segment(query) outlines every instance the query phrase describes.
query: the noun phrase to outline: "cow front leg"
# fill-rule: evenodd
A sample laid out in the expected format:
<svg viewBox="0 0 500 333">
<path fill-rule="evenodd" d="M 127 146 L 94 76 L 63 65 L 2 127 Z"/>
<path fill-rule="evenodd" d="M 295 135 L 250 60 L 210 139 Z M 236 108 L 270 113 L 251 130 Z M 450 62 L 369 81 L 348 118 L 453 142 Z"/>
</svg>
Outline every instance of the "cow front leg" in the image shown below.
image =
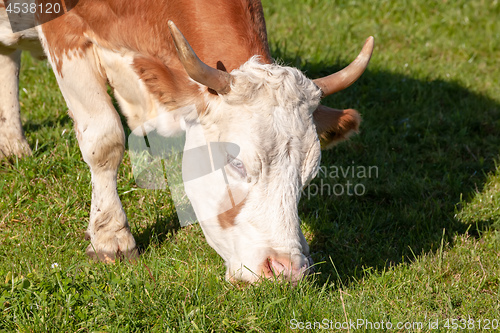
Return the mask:
<svg viewBox="0 0 500 333">
<path fill-rule="evenodd" d="M 86 232 L 86 239 L 92 241 L 85 252 L 92 258 L 107 262 L 112 262 L 117 258 L 132 258 L 137 256 L 136 245 L 130 230 L 126 215 L 122 207 L 117 191 L 117 172 L 123 156 L 124 148 L 124 133 L 119 119 L 100 119 L 96 122 L 90 119 L 84 119 L 84 126 L 74 117 L 81 150 L 84 159 L 90 167 L 92 182 L 92 195 L 90 217 L 88 228 Z M 99 120 L 108 122 L 104 126 Z"/>
<path fill-rule="evenodd" d="M 102 261 L 111 262 L 118 258 L 132 258 L 137 256 L 135 241 L 131 233 L 127 219 L 117 192 L 117 172 L 124 154 L 124 131 L 117 113 L 110 104 L 105 105 L 101 104 L 98 106 L 99 112 L 93 116 L 88 113 L 72 112 L 72 116 L 75 122 L 75 128 L 83 158 L 90 168 L 92 183 L 92 195 L 90 217 L 88 228 L 86 232 L 86 238 L 92 242 L 85 251 L 89 256 Z M 103 91 L 104 99 L 110 99 L 108 95 Z M 96 106 L 88 107 L 95 110 Z"/>
<path fill-rule="evenodd" d="M 91 242 L 86 251 L 89 256 L 102 261 L 111 262 L 120 257 L 132 258 L 137 256 L 136 244 L 117 192 L 117 172 L 123 156 L 125 144 L 125 134 L 118 114 L 112 104 L 106 88 L 106 78 L 99 69 L 95 55 L 92 49 L 88 49 L 80 56 L 68 57 L 64 54 L 60 55 L 62 66 L 56 66 L 48 51 L 50 61 L 60 88 L 68 106 L 70 115 L 74 121 L 74 125 L 77 138 L 83 158 L 90 168 L 92 183 L 92 193 L 90 219 L 85 238 Z"/>
<path fill-rule="evenodd" d="M 86 251 L 89 256 L 102 261 L 111 262 L 118 258 L 132 258 L 137 256 L 136 245 L 128 224 L 126 215 L 123 209 L 116 189 L 117 181 L 117 172 L 123 153 L 123 141 L 117 137 L 107 136 L 95 137 L 102 141 L 93 145 L 81 143 L 81 151 L 90 167 L 92 176 L 92 196 L 90 216 L 90 220 L 86 234 L 86 239 L 91 241 Z M 82 140 L 85 140 L 85 135 L 82 135 Z"/>
<path fill-rule="evenodd" d="M 135 241 L 131 233 L 127 219 L 117 192 L 117 172 L 123 156 L 125 144 L 124 132 L 118 115 L 112 106 L 106 91 L 101 93 L 88 100 L 94 101 L 101 96 L 109 102 L 88 106 L 90 110 L 99 112 L 80 112 L 72 111 L 72 116 L 75 122 L 75 128 L 83 158 L 90 168 L 92 183 L 92 195 L 90 217 L 88 228 L 86 232 L 86 238 L 92 242 L 85 251 L 90 257 L 111 263 L 117 258 L 135 258 L 137 254 Z"/>
<path fill-rule="evenodd" d="M 18 97 L 19 85 L 19 73 L 21 49 L 7 55 L 0 54 L 0 146 L 0 159 L 13 155 L 20 157 L 27 155 L 31 155 L 31 151 L 23 131 L 20 116 L 20 107 Z"/>
</svg>

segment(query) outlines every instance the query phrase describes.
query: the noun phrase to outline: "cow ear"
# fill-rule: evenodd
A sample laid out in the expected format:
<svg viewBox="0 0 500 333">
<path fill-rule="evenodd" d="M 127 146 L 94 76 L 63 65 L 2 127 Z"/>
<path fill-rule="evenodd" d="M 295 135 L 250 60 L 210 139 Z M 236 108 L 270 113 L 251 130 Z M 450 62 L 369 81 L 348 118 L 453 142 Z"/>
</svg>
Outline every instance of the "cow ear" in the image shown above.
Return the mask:
<svg viewBox="0 0 500 333">
<path fill-rule="evenodd" d="M 322 149 L 329 149 L 339 142 L 348 139 L 353 134 L 358 132 L 361 121 L 361 117 L 357 111 L 352 109 L 340 110 L 331 108 L 321 105 L 319 105 L 317 109 L 313 113 L 313 118 L 316 128 L 318 136 L 320 140 Z"/>
</svg>

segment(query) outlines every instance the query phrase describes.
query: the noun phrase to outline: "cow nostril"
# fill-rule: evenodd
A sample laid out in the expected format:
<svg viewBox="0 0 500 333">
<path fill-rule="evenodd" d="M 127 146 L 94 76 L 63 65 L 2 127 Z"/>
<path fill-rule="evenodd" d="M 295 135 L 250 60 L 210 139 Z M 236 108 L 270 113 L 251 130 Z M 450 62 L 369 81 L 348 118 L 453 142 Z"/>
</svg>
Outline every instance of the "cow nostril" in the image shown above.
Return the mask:
<svg viewBox="0 0 500 333">
<path fill-rule="evenodd" d="M 282 263 L 271 258 L 267 258 L 267 263 L 268 273 L 270 274 L 266 274 L 267 277 L 271 277 L 275 276 L 276 277 L 280 275 L 286 271 L 288 269 Z"/>
<path fill-rule="evenodd" d="M 305 275 L 309 274 L 311 269 L 310 263 L 311 263 L 310 258 L 306 258 L 305 263 L 301 260 L 297 262 L 289 259 L 285 258 L 276 259 L 268 256 L 263 264 L 263 275 L 267 278 L 283 277 L 295 281 L 299 280 Z"/>
</svg>

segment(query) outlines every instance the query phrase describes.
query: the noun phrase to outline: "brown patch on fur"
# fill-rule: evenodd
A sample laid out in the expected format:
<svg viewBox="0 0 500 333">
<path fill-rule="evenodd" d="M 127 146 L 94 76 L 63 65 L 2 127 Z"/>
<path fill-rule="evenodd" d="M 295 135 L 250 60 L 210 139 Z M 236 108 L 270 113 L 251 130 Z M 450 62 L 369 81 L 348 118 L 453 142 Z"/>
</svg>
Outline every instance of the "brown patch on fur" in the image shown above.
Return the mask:
<svg viewBox="0 0 500 333">
<path fill-rule="evenodd" d="M 134 69 L 149 90 L 162 104 L 175 106 L 195 103 L 199 99 L 200 93 L 197 85 L 190 81 L 184 70 L 165 66 L 159 59 L 151 57 L 136 57 L 133 65 Z M 177 92 L 174 94 L 171 92 Z"/>
<path fill-rule="evenodd" d="M 228 186 L 228 190 L 230 194 L 230 197 L 231 203 L 233 207 L 230 209 L 218 215 L 218 218 L 220 226 L 224 229 L 226 229 L 235 225 L 235 219 L 239 214 L 246 202 L 246 198 L 237 204 L 235 206 L 234 201 L 234 197 L 229 187 Z M 224 203 L 220 206 L 225 207 Z"/>
<path fill-rule="evenodd" d="M 162 102 L 177 104 L 178 107 L 187 105 L 199 97 L 196 85 L 189 81 L 177 55 L 167 24 L 170 19 L 177 25 L 201 60 L 214 68 L 219 61 L 230 71 L 237 68 L 254 55 L 260 55 L 263 62 L 272 63 L 268 45 L 265 22 L 260 1 L 254 0 L 207 1 L 201 0 L 165 0 L 161 1 L 139 0 L 132 1 L 114 0 L 101 1 L 91 0 L 65 0 L 68 13 L 41 26 L 49 47 L 49 52 L 55 63 L 56 71 L 61 72 L 63 55 L 70 56 L 70 53 L 83 56 L 83 51 L 93 45 L 113 50 L 128 50 L 137 54 L 134 60 L 134 69 L 145 82 L 148 90 Z M 50 18 L 40 17 L 45 21 Z"/>
<path fill-rule="evenodd" d="M 253 22 L 252 26 L 254 30 L 256 38 L 255 40 L 261 48 L 261 52 L 260 53 L 263 57 L 263 61 L 271 64 L 272 60 L 268 44 L 266 26 L 262 5 L 260 1 L 254 1 L 250 0 L 248 3 L 248 13 L 252 22 Z"/>
<path fill-rule="evenodd" d="M 320 104 L 313 114 L 313 119 L 316 126 L 317 132 L 321 142 L 321 147 L 325 149 L 330 148 L 339 142 L 348 139 L 351 134 L 358 132 L 361 121 L 361 117 L 357 111 L 352 109 L 338 110 L 321 105 Z"/>
<path fill-rule="evenodd" d="M 50 13 L 42 12 L 37 14 L 37 18 L 39 22 L 46 22 L 41 26 L 48 43 L 50 55 L 54 62 L 57 72 L 62 76 L 62 59 L 64 55 L 70 58 L 75 55 L 83 57 L 86 49 L 92 46 L 92 42 L 83 34 L 88 30 L 85 22 L 75 13 L 72 11 L 63 15 L 56 13 Z M 74 5 L 71 0 L 65 2 L 64 8 L 72 8 Z M 56 0 L 44 1 L 40 0 L 37 2 L 46 3 L 60 3 Z"/>
</svg>

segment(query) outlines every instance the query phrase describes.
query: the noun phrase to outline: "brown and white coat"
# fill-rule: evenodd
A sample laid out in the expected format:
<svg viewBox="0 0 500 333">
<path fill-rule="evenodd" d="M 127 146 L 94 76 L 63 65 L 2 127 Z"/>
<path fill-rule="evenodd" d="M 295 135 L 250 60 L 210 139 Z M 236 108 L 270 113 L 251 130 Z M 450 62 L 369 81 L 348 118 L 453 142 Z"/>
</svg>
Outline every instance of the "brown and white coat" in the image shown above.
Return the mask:
<svg viewBox="0 0 500 333">
<path fill-rule="evenodd" d="M 117 170 L 124 154 L 125 138 L 120 118 L 107 93 L 109 83 L 131 130 L 146 127 L 168 136 L 186 130 L 186 149 L 212 142 L 233 142 L 241 148 L 226 167 L 232 207 L 217 216 L 200 218 L 204 211 L 229 204 L 222 199 L 228 186 L 215 186 L 208 177 L 190 183 L 185 189 L 197 213 L 208 242 L 227 262 L 227 278 L 255 282 L 261 277 L 281 276 L 295 281 L 305 274 L 310 265 L 308 245 L 301 231 L 297 208 L 301 189 L 315 176 L 320 160 L 320 141 L 324 148 L 346 138 L 358 129 L 360 118 L 355 110 L 334 110 L 319 104 L 321 97 L 345 88 L 354 82 L 367 66 L 373 47 L 373 39 L 369 39 L 358 58 L 347 68 L 326 78 L 311 81 L 296 69 L 275 64 L 270 56 L 262 8 L 259 1 L 249 0 L 210 1 L 202 0 L 127 1 L 119 0 L 66 0 L 67 14 L 52 20 L 38 16 L 45 23 L 34 28 L 15 33 L 10 30 L 4 4 L 0 1 L 0 156 L 29 155 L 30 150 L 23 133 L 19 116 L 18 77 L 21 49 L 47 55 L 74 121 L 76 134 L 83 158 L 90 168 L 92 176 L 92 202 L 87 236 L 91 242 L 86 253 L 99 259 L 112 261 L 118 256 L 136 256 L 136 246 L 116 189 Z M 215 152 L 224 155 L 227 151 Z"/>
</svg>

